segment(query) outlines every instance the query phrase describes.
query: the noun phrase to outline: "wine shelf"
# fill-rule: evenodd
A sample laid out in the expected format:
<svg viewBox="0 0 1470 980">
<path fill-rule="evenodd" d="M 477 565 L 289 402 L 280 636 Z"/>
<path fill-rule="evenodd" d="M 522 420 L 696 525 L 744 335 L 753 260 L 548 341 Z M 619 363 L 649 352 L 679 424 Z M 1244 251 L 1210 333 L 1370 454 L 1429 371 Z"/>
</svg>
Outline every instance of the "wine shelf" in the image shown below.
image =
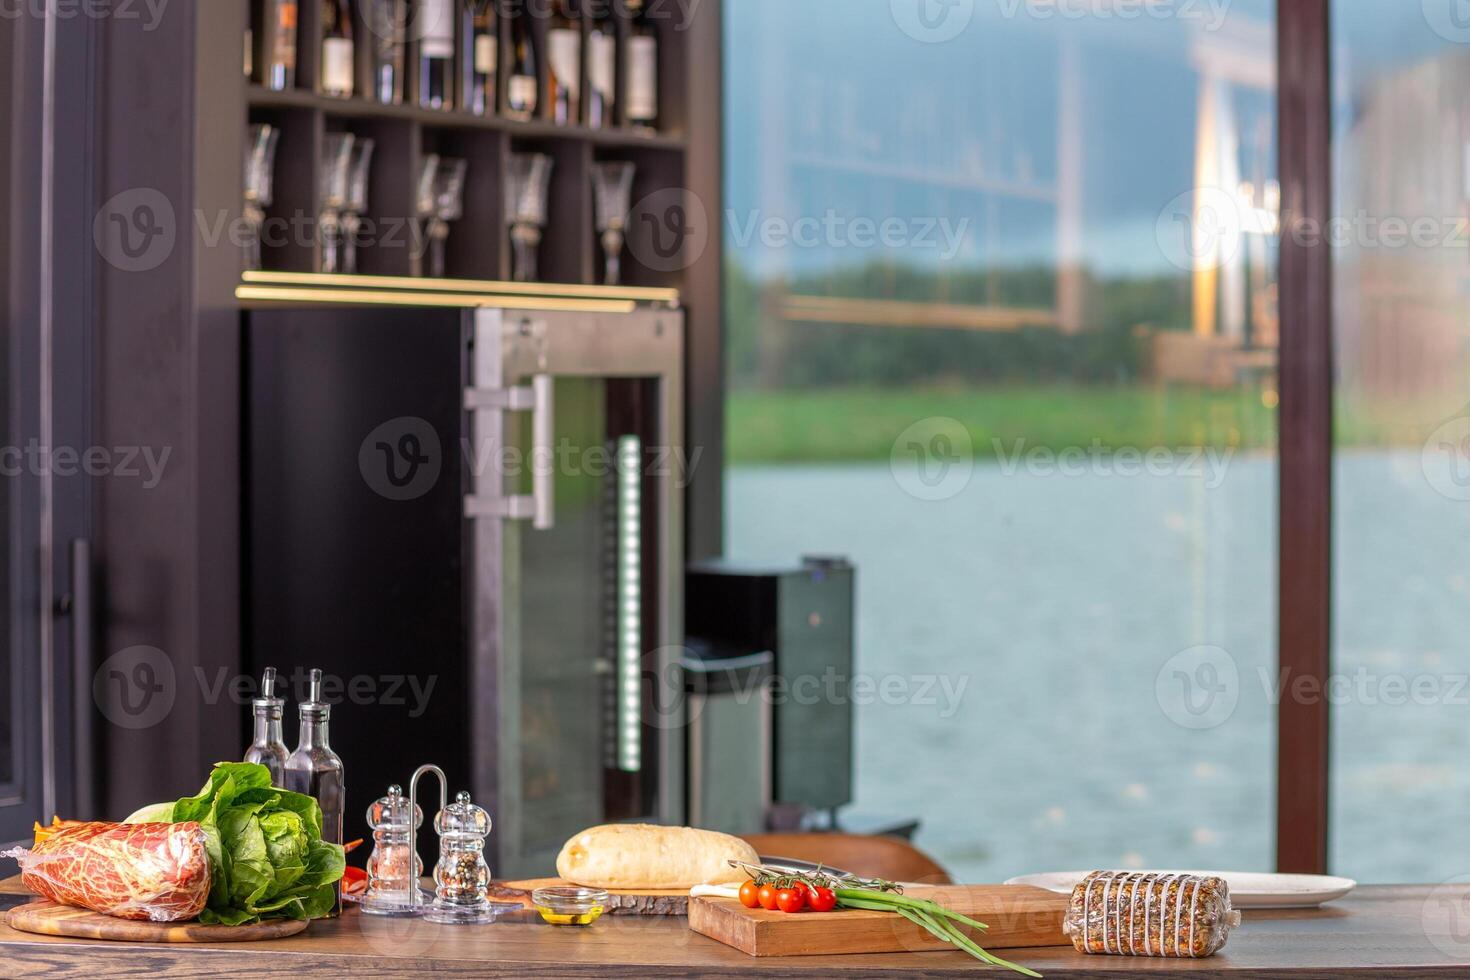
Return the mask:
<svg viewBox="0 0 1470 980">
<path fill-rule="evenodd" d="M 361 98 L 340 98 L 298 89 L 274 91 L 252 83 L 248 88 L 248 105 L 258 109 L 291 108 L 313 110 L 346 118 L 361 119 L 385 119 L 417 122 L 422 125 L 446 128 L 479 129 L 505 132 L 514 137 L 575 139 L 606 147 L 684 151 L 685 139 L 680 133 L 664 132 L 649 133 L 625 127 L 590 128 L 584 125 L 559 125 L 541 118 L 525 121 L 510 119 L 495 115 L 478 115 L 462 110 L 438 110 L 406 105 L 392 105 Z"/>
<path fill-rule="evenodd" d="M 275 162 L 275 199 L 269 210 L 262 257 L 267 272 L 321 273 L 322 253 L 315 216 L 321 213 L 321 147 L 325 133 L 345 131 L 374 140 L 368 209 L 358 251 L 360 272 L 369 277 L 419 277 L 428 272 L 422 229 L 414 218 L 415 179 L 425 153 L 468 161 L 463 216 L 452 224 L 446 247 L 446 275 L 454 280 L 501 281 L 511 277 L 509 232 L 505 222 L 504 181 L 512 152 L 544 152 L 554 159 L 548 218 L 539 255 L 540 278 L 549 284 L 598 286 L 604 265 L 595 224 L 591 165 L 600 160 L 627 160 L 636 166 L 633 202 L 661 189 L 686 186 L 687 147 L 684 135 L 687 52 L 680 32 L 659 21 L 659 132 L 650 133 L 620 125 L 594 128 L 582 124 L 558 125 L 546 116 L 546 25 L 543 16 L 529 19 L 538 52 L 538 117 L 520 121 L 502 115 L 512 42 L 506 7 L 498 0 L 499 72 L 494 112 L 480 115 L 461 108 L 437 109 L 419 105 L 417 42 L 406 43 L 403 103 L 390 105 L 368 97 L 372 74 L 362 2 L 353 0 L 356 95 L 344 98 L 319 92 L 322 17 L 319 2 L 302 0 L 299 8 L 296 86 L 275 91 L 242 76 L 248 124 L 267 123 L 282 131 Z M 645 267 L 636 259 L 638 229 L 632 229 L 622 260 L 624 285 L 635 287 L 679 288 L 683 274 Z M 610 2 L 619 43 L 619 111 L 624 73 L 621 61 L 629 26 L 625 2 Z M 455 0 L 456 23 L 462 23 L 466 0 Z M 587 50 L 588 17 L 582 16 L 583 52 Z M 463 92 L 455 91 L 455 106 L 463 104 Z"/>
</svg>

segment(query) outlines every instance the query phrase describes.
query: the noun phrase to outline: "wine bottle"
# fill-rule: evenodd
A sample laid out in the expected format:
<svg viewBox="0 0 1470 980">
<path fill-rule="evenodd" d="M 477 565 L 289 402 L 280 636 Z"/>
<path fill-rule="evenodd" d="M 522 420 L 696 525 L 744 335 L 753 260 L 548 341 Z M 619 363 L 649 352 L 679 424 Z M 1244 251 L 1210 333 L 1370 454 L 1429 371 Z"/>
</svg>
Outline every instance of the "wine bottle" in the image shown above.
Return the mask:
<svg viewBox="0 0 1470 980">
<path fill-rule="evenodd" d="M 537 55 L 528 14 L 523 4 L 515 4 L 508 8 L 511 43 L 511 61 L 508 67 L 505 116 L 519 120 L 530 120 L 536 113 L 538 105 Z"/>
<path fill-rule="evenodd" d="M 658 43 L 656 31 L 643 0 L 627 0 L 631 19 L 625 57 L 626 76 L 623 96 L 625 121 L 634 128 L 649 130 L 656 128 L 658 116 Z"/>
<path fill-rule="evenodd" d="M 372 57 L 373 95 L 379 103 L 394 105 L 402 104 L 404 95 L 405 49 L 403 38 L 406 15 L 405 0 L 368 0 L 364 14 L 368 28 L 368 35 L 364 40 L 371 45 Z"/>
<path fill-rule="evenodd" d="M 260 15 L 260 0 L 251 0 L 244 33 L 243 65 L 244 69 L 244 77 L 248 80 L 255 80 L 255 46 L 256 30 Z"/>
<path fill-rule="evenodd" d="M 587 59 L 587 84 L 585 96 L 587 125 L 592 128 L 601 128 L 612 125 L 616 105 L 615 88 L 617 53 L 616 31 L 611 12 L 612 0 L 590 0 L 588 11 L 589 27 Z"/>
<path fill-rule="evenodd" d="M 422 0 L 420 54 L 420 104 L 427 108 L 452 110 L 454 104 L 454 75 L 453 66 L 455 50 L 455 0 Z"/>
<path fill-rule="evenodd" d="M 298 13 L 297 0 L 264 0 L 267 20 L 263 38 L 266 49 L 263 82 L 267 88 L 280 91 L 295 87 Z"/>
<path fill-rule="evenodd" d="M 346 0 L 322 0 L 322 57 L 320 77 L 320 88 L 324 94 L 342 97 L 351 97 L 355 89 L 355 56 L 351 13 Z"/>
<path fill-rule="evenodd" d="M 575 124 L 580 120 L 582 43 L 580 20 L 568 0 L 553 0 L 547 33 L 547 68 L 546 83 L 547 97 L 553 122 L 559 125 Z"/>
<path fill-rule="evenodd" d="M 463 37 L 467 39 L 468 52 L 463 56 L 463 79 L 466 108 L 478 115 L 492 114 L 495 108 L 494 101 L 498 83 L 498 47 L 499 43 L 496 5 L 494 0 L 468 0 L 465 7 Z"/>
</svg>

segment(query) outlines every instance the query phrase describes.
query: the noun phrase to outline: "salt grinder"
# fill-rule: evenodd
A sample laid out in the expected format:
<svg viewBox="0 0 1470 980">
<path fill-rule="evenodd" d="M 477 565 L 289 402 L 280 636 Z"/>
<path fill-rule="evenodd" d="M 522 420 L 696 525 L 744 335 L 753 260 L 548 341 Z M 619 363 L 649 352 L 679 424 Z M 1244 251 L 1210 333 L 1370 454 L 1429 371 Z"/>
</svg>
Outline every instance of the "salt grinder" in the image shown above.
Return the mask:
<svg viewBox="0 0 1470 980">
<path fill-rule="evenodd" d="M 368 886 L 360 904 L 364 913 L 387 916 L 412 916 L 422 913 L 424 901 L 417 884 L 423 873 L 423 864 L 412 848 L 411 835 L 422 823 L 422 809 L 411 805 L 400 786 L 389 786 L 386 796 L 376 801 L 367 811 L 367 820 L 373 832 L 374 848 L 367 863 Z"/>
</svg>

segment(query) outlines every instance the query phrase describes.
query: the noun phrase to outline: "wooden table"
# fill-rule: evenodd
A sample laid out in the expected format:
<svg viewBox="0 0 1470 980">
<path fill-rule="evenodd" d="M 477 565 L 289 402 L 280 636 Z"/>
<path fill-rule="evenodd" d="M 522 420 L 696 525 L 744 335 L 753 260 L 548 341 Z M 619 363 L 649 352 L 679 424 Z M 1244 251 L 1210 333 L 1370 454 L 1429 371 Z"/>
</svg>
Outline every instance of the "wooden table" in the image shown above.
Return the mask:
<svg viewBox="0 0 1470 980">
<path fill-rule="evenodd" d="M 683 918 L 636 917 L 606 918 L 587 929 L 550 927 L 531 916 L 480 927 L 454 927 L 365 916 L 353 909 L 338 920 L 316 922 L 301 936 L 271 942 L 210 946 L 164 946 L 58 939 L 16 932 L 0 925 L 0 962 L 5 977 L 98 978 L 114 976 L 300 978 L 319 976 L 402 977 L 425 973 L 481 977 L 763 977 L 825 977 L 830 975 L 945 977 L 985 972 L 963 954 L 947 952 L 831 957 L 751 958 L 689 931 Z M 1199 978 L 1294 978 L 1470 976 L 1470 885 L 1447 886 L 1369 886 L 1318 911 L 1249 912 L 1221 955 L 1200 961 L 1084 956 L 1066 948 L 1007 951 L 1006 955 L 1054 979 L 1110 973 Z M 16 879 L 0 882 L 0 895 L 22 892 Z"/>
</svg>

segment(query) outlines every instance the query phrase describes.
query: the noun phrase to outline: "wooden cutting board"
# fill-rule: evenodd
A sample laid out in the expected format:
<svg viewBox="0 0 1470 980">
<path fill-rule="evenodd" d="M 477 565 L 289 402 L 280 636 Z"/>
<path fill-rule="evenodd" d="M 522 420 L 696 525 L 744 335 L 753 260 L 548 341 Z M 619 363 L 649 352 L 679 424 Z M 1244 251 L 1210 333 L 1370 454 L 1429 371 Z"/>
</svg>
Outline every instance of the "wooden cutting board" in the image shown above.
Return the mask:
<svg viewBox="0 0 1470 980">
<path fill-rule="evenodd" d="M 697 898 L 689 902 L 690 929 L 754 956 L 871 953 L 952 949 L 916 925 L 893 913 L 852 910 L 817 913 L 808 911 L 794 914 L 746 908 L 734 899 Z M 988 950 L 1023 947 L 1071 945 L 1061 930 L 1070 896 L 1028 886 L 991 885 L 910 887 L 903 894 L 918 898 L 928 898 L 988 925 L 984 932 L 971 932 L 979 945 Z"/>
<path fill-rule="evenodd" d="M 304 931 L 310 923 L 303 920 L 280 919 L 242 926 L 204 925 L 195 921 L 168 923 L 156 923 L 115 918 L 87 910 L 46 901 L 37 901 L 11 909 L 6 920 L 12 929 L 45 935 L 77 938 L 156 943 L 212 943 L 254 941 L 284 938 Z"/>
<path fill-rule="evenodd" d="M 609 914 L 630 914 L 683 916 L 688 912 L 688 889 L 680 890 L 609 890 Z M 572 884 L 560 878 L 547 878 L 519 881 L 496 881 L 490 885 L 490 898 L 492 902 L 516 902 L 532 909 L 531 892 L 541 887 L 566 887 Z"/>
</svg>

